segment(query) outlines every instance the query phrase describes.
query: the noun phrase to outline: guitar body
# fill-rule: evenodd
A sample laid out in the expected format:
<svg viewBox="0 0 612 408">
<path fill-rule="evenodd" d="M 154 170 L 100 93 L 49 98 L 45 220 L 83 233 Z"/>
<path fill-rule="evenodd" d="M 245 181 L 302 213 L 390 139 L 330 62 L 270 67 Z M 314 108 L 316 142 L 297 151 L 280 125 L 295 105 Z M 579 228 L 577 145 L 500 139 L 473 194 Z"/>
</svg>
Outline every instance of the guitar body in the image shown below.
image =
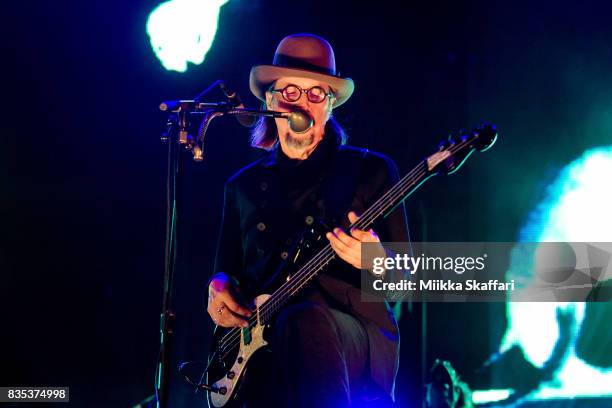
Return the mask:
<svg viewBox="0 0 612 408">
<path fill-rule="evenodd" d="M 268 344 L 264 337 L 264 332 L 267 326 L 262 323 L 259 317 L 259 308 L 270 296 L 266 294 L 262 294 L 255 299 L 257 323 L 245 329 L 240 329 L 240 337 L 234 336 L 235 342 L 239 341 L 239 348 L 233 347 L 224 354 L 220 355 L 226 349 L 221 346 L 220 342 L 231 330 L 216 327 L 215 331 L 210 366 L 207 376 L 207 383 L 220 391 L 208 393 L 209 406 L 217 408 L 224 407 L 232 408 L 241 406 L 240 390 L 247 368 L 248 363 L 255 353 L 261 350 Z"/>
<path fill-rule="evenodd" d="M 270 327 L 270 320 L 274 314 L 262 307 L 272 295 L 262 294 L 255 297 L 253 302 L 255 306 L 254 316 L 250 319 L 248 328 L 224 328 L 217 326 L 214 332 L 206 383 L 220 392 L 209 392 L 208 401 L 210 407 L 219 408 L 233 408 L 243 406 L 240 392 L 250 359 L 259 351 L 266 347 L 268 343 L 264 337 L 266 329 Z M 306 229 L 296 241 L 296 245 L 291 250 L 291 256 L 272 273 L 270 279 L 262 285 L 264 292 L 275 293 L 285 284 L 289 283 L 296 272 L 302 265 L 314 256 L 325 240 L 324 235 L 326 228 L 318 221 Z"/>
</svg>

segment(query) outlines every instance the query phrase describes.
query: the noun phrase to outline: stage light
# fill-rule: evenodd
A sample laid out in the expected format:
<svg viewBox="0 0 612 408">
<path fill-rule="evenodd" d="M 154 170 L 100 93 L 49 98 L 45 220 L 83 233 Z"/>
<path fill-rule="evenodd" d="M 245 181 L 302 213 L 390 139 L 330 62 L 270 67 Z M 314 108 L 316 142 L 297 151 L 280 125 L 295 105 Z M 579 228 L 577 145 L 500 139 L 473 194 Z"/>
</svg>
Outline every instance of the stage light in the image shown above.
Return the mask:
<svg viewBox="0 0 612 408">
<path fill-rule="evenodd" d="M 150 13 L 146 26 L 152 48 L 162 65 L 168 70 L 184 72 L 188 69 L 188 63 L 198 65 L 203 62 L 207 53 L 211 46 L 216 34 L 220 7 L 229 0 L 170 0 L 159 5 Z"/>
<path fill-rule="evenodd" d="M 612 191 L 610 179 L 612 172 L 612 145 L 588 150 L 580 157 L 563 168 L 557 177 L 547 189 L 546 197 L 529 216 L 520 234 L 520 242 L 593 242 L 612 242 Z M 550 384 L 543 384 L 531 398 L 544 399 L 564 397 L 612 395 L 612 369 L 593 366 L 579 357 L 574 347 L 585 317 L 585 303 L 562 303 L 558 302 L 542 303 L 528 303 L 510 302 L 507 307 L 508 327 L 500 350 L 505 351 L 516 345 L 520 346 L 526 359 L 536 367 L 542 368 L 550 359 L 560 334 L 558 312 L 564 312 L 570 315 L 573 323 L 570 346 L 559 365 Z M 513 256 L 508 274 L 515 278 L 528 278 L 534 269 L 533 260 L 523 256 Z M 610 268 L 604 273 L 604 279 L 611 279 Z"/>
<path fill-rule="evenodd" d="M 492 389 L 488 390 L 481 390 L 473 391 L 472 396 L 472 402 L 475 404 L 480 404 L 491 403 L 500 401 L 504 400 L 508 398 L 513 394 L 513 390 L 509 389 Z"/>
<path fill-rule="evenodd" d="M 612 218 L 610 214 L 612 202 L 612 191 L 610 177 L 612 173 L 612 147 L 592 149 L 586 152 L 581 157 L 564 168 L 556 181 L 549 187 L 549 195 L 550 199 L 541 205 L 539 211 L 544 211 L 549 208 L 548 221 L 546 225 L 540 224 L 541 232 L 540 241 L 591 242 L 608 242 L 612 237 Z"/>
</svg>

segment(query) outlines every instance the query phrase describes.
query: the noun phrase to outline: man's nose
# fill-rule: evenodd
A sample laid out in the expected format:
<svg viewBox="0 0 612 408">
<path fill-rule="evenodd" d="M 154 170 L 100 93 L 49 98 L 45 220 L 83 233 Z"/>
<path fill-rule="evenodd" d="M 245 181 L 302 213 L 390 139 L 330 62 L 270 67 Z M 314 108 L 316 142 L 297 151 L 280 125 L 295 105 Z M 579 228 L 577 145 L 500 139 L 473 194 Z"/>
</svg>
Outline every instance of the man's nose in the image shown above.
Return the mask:
<svg viewBox="0 0 612 408">
<path fill-rule="evenodd" d="M 309 101 L 301 98 L 294 102 L 280 101 L 279 102 L 279 106 L 283 109 L 290 110 L 308 110 L 309 106 Z"/>
<path fill-rule="evenodd" d="M 299 109 L 306 110 L 310 105 L 310 101 L 309 101 L 306 93 L 302 92 L 299 99 L 293 104 L 299 108 Z"/>
<path fill-rule="evenodd" d="M 297 102 L 306 101 L 308 100 L 307 92 L 301 90 L 300 95 L 297 101 Z"/>
</svg>

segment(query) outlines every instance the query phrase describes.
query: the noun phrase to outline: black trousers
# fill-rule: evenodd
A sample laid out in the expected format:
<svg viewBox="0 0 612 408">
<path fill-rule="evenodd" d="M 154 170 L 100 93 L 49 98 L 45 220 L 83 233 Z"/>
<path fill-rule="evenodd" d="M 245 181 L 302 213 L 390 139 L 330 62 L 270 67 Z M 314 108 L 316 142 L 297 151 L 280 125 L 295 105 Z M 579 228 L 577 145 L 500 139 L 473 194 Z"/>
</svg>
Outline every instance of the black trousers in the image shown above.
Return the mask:
<svg viewBox="0 0 612 408">
<path fill-rule="evenodd" d="M 352 399 L 367 380 L 369 350 L 366 331 L 360 321 L 351 315 L 319 303 L 305 301 L 287 307 L 278 315 L 272 328 L 268 329 L 267 339 L 270 343 L 270 351 L 262 351 L 254 359 L 247 375 L 244 387 L 245 407 L 303 407 L 340 408 L 350 406 Z"/>
</svg>

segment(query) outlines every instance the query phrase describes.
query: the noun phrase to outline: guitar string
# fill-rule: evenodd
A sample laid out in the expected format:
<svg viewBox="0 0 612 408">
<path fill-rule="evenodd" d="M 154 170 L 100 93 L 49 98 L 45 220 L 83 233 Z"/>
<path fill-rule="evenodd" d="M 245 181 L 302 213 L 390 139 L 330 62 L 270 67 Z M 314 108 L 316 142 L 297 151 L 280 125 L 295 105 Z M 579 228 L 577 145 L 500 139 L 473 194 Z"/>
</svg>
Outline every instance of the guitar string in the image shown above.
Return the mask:
<svg viewBox="0 0 612 408">
<path fill-rule="evenodd" d="M 385 207 L 389 205 L 384 201 L 390 196 L 396 196 L 391 199 L 392 203 L 396 199 L 398 194 L 395 190 L 402 190 L 414 183 L 414 172 L 419 171 L 418 177 L 422 176 L 422 169 L 418 166 L 424 166 L 426 162 L 422 162 L 409 173 L 393 187 L 390 189 L 369 208 L 360 218 L 356 223 L 351 225 L 350 228 L 358 226 L 357 224 L 361 223 L 367 226 L 371 221 L 368 216 L 376 212 L 381 212 L 379 207 Z M 303 275 L 310 271 L 305 270 L 314 263 L 318 261 L 319 257 L 325 257 L 324 251 L 320 251 L 311 261 L 288 282 L 283 284 L 272 296 L 271 298 L 262 305 L 259 312 L 261 316 L 267 317 L 275 312 L 267 313 L 270 308 L 274 308 L 277 304 L 285 302 L 281 297 L 286 287 L 295 285 L 295 283 Z M 466 139 L 451 147 L 447 150 L 454 154 L 453 150 L 458 150 L 471 141 Z M 400 198 L 406 191 L 399 191 Z M 409 185 L 405 185 L 407 181 Z M 318 269 L 316 265 L 314 269 Z M 376 217 L 381 214 L 377 214 Z"/>
<path fill-rule="evenodd" d="M 299 271 L 290 281 L 293 286 L 281 288 L 274 294 L 275 298 L 271 303 L 266 302 L 260 307 L 259 316 L 264 320 L 274 314 L 274 308 L 284 303 L 284 299 L 280 297 L 289 297 L 298 292 L 312 279 L 316 276 L 318 272 L 329 262 L 335 258 L 335 254 L 330 244 L 327 244 L 317 255 L 312 261 Z M 234 333 L 220 345 L 224 358 L 239 344 L 240 338 L 240 329 L 233 329 Z M 249 327 L 251 327 L 252 323 L 256 323 L 256 320 L 252 322 L 253 316 L 249 321 Z M 427 174 L 425 171 L 419 175 Z M 316 271 L 317 273 L 311 273 Z"/>
<path fill-rule="evenodd" d="M 274 293 L 268 301 L 261 305 L 258 313 L 262 320 L 272 315 L 273 311 L 269 313 L 267 312 L 283 302 L 283 299 L 278 298 L 292 292 L 292 288 L 286 288 L 290 285 L 294 286 L 299 283 L 298 291 L 303 285 L 301 281 L 304 277 L 308 278 L 312 271 L 319 269 L 334 257 L 328 258 L 330 254 L 333 255 L 333 251 L 328 243 L 324 248 L 319 251 L 315 256 L 294 275 L 293 279 L 284 283 Z M 386 200 L 388 193 L 413 176 L 412 173 L 421 169 L 415 179 L 427 173 L 420 168 L 424 162 L 421 163 L 384 195 L 371 206 L 351 227 L 355 226 L 363 219 L 362 223 L 367 225 L 366 221 L 372 213 L 376 211 L 380 212 L 380 202 Z M 240 337 L 240 332 L 241 328 L 234 328 L 219 341 L 219 349 L 226 350 L 229 344 L 230 350 L 236 345 L 235 343 Z M 249 327 L 251 327 L 251 323 L 256 323 L 257 314 L 254 314 L 249 320 Z M 412 179 L 409 185 L 415 182 Z M 307 278 L 305 282 L 310 281 Z M 323 262 L 319 262 L 322 258 Z"/>
<path fill-rule="evenodd" d="M 331 258 L 329 258 L 331 247 L 329 244 L 296 273 L 292 280 L 286 282 L 272 295 L 274 298 L 271 303 L 266 302 L 260 307 L 259 316 L 269 317 L 275 312 L 270 310 L 285 301 L 279 297 L 295 293 L 300 290 L 309 280 L 315 277 L 311 272 L 322 268 L 335 257 L 332 249 Z M 410 187 L 418 178 L 427 173 L 427 171 L 420 168 L 425 165 L 425 160 L 418 165 L 399 182 L 382 196 L 353 224 L 349 228 L 357 227 L 361 224 L 368 225 L 382 213 L 381 209 L 391 204 L 407 192 L 402 190 L 406 187 Z M 229 345 L 233 350 L 235 340 L 239 340 L 241 328 L 234 328 L 221 339 L 219 343 L 219 348 L 225 351 Z M 453 154 L 475 139 L 474 138 L 464 140 L 450 147 L 447 151 Z M 249 320 L 249 327 L 257 321 L 257 312 Z M 376 213 L 373 219 L 368 218 Z M 414 174 L 417 170 L 419 174 Z M 391 196 L 391 201 L 387 199 Z M 324 261 L 319 262 L 320 258 Z"/>
<path fill-rule="evenodd" d="M 420 177 L 427 173 L 427 168 L 419 168 L 425 166 L 426 162 L 424 160 L 399 181 L 395 186 L 390 189 L 371 206 L 364 213 L 355 223 L 350 225 L 349 228 L 357 227 L 361 224 L 363 228 L 368 226 L 379 216 L 387 210 L 387 208 L 397 204 L 407 197 L 405 197 L 397 203 L 395 202 L 412 189 Z M 280 297 L 285 295 L 284 291 L 285 287 L 289 287 L 288 292 L 292 295 L 297 291 L 292 289 L 292 287 L 297 287 L 299 291 L 303 285 L 301 278 L 305 276 L 307 281 L 313 277 L 309 276 L 310 271 L 305 271 L 311 263 L 319 262 L 314 260 L 320 256 L 315 256 L 312 260 L 305 265 L 302 269 L 297 272 L 291 280 L 285 283 L 271 296 L 275 298 L 272 302 L 266 301 L 261 307 L 260 314 L 262 310 L 266 314 L 266 305 L 268 310 L 275 307 L 277 304 L 285 302 Z M 452 154 L 461 149 L 479 136 L 477 133 L 476 137 L 468 138 L 446 149 Z M 324 252 L 332 247 L 329 245 L 318 253 L 324 257 Z M 311 270 L 320 269 L 324 265 L 315 265 Z M 321 263 L 329 262 L 332 259 L 327 259 Z M 390 194 L 392 196 L 390 200 L 387 199 Z M 269 314 L 274 314 L 274 310 Z M 412 174 L 418 171 L 416 175 Z"/>
<path fill-rule="evenodd" d="M 315 276 L 310 276 L 310 271 L 307 273 L 298 271 L 291 280 L 292 284 L 285 293 L 279 293 L 279 291 L 275 292 L 276 299 L 270 303 L 268 310 L 274 308 L 278 304 L 284 303 L 285 299 L 279 298 L 282 296 L 291 296 L 297 291 L 293 289 L 297 287 L 299 291 L 304 285 L 300 278 L 304 277 L 308 281 Z M 360 227 L 361 230 L 366 227 L 385 211 L 383 208 L 377 210 L 374 214 L 368 214 L 359 218 L 365 220 L 361 223 L 357 222 L 350 227 Z M 331 259 L 321 262 L 313 268 L 313 270 L 320 269 L 328 262 L 332 260 Z M 328 249 L 333 250 L 329 244 L 324 249 L 326 252 Z M 416 176 L 417 179 L 427 172 L 422 172 Z M 415 180 L 405 187 L 408 187 L 415 184 L 416 180 Z M 275 314 L 274 309 L 268 315 Z M 372 215 L 372 219 L 368 221 L 369 215 Z M 393 204 L 395 200 L 391 200 L 391 204 Z M 268 305 L 267 301 L 264 305 Z M 267 309 L 263 312 L 267 313 Z M 361 226 L 357 224 L 362 224 Z"/>
<path fill-rule="evenodd" d="M 312 259 L 289 281 L 284 283 L 273 295 L 274 299 L 271 303 L 265 302 L 259 311 L 259 315 L 267 317 L 273 314 L 273 310 L 268 314 L 267 312 L 285 301 L 279 297 L 289 293 L 293 294 L 300 290 L 310 280 L 316 275 L 309 272 L 323 268 L 326 263 L 331 261 L 334 257 L 326 259 L 332 246 L 328 245 L 322 250 Z M 405 194 L 407 191 L 399 191 L 399 195 L 395 190 L 404 190 L 404 187 L 409 187 L 419 177 L 427 173 L 419 168 L 426 163 L 422 162 L 399 182 L 373 204 L 351 227 L 355 227 L 359 222 L 363 220 L 363 224 L 368 225 L 372 220 L 365 222 L 374 212 L 378 212 L 374 219 L 385 211 L 380 211 L 381 207 L 388 206 L 382 203 L 387 200 L 389 195 L 395 195 L 391 200 L 391 204 L 398 198 Z M 229 343 L 235 343 L 239 338 L 241 329 L 237 328 L 232 330 L 221 339 L 219 348 L 226 349 Z M 474 139 L 470 140 L 465 140 L 452 146 L 448 150 L 452 155 Z M 257 313 L 249 319 L 249 327 L 256 322 Z M 418 175 L 414 177 L 413 172 L 420 170 Z M 318 262 L 320 258 L 325 258 L 322 262 Z M 295 290 L 291 288 L 287 289 L 288 286 L 292 286 Z M 235 344 L 229 346 L 233 349 Z M 307 278 L 302 282 L 302 278 Z"/>
<path fill-rule="evenodd" d="M 328 254 L 324 253 L 332 248 L 329 244 L 321 250 L 302 268 L 298 271 L 292 280 L 284 283 L 277 289 L 270 299 L 270 304 L 267 300 L 260 308 L 259 313 L 260 315 L 268 315 L 267 311 L 273 306 L 270 305 L 279 303 L 276 299 L 281 296 L 289 284 L 293 285 L 306 273 L 310 273 L 310 270 L 318 269 L 316 265 L 313 269 L 312 267 L 314 263 L 318 263 L 319 259 L 325 258 Z M 386 200 L 388 195 L 389 195 L 398 187 L 410 178 L 415 171 L 419 170 L 423 163 L 422 161 L 421 163 L 392 188 L 390 189 L 366 211 L 352 227 L 357 225 L 360 220 L 367 220 L 371 212 L 379 209 L 381 202 Z M 240 328 L 234 328 L 235 333 L 229 333 L 224 336 L 219 343 L 222 348 L 224 347 L 224 343 L 234 340 L 236 336 L 240 337 Z M 251 320 L 256 320 L 256 314 L 249 319 L 249 323 L 252 323 Z M 417 177 L 419 177 L 426 172 L 420 171 Z M 226 338 L 229 336 L 234 338 Z"/>
<path fill-rule="evenodd" d="M 270 302 L 266 301 L 260 308 L 259 315 L 264 320 L 275 312 L 267 312 L 283 302 L 283 299 L 278 299 L 282 296 L 299 291 L 310 279 L 315 277 L 309 273 L 321 268 L 335 257 L 330 245 L 328 244 L 299 271 L 294 276 L 291 280 L 284 284 L 273 294 L 274 298 L 270 298 Z M 229 343 L 233 343 L 240 338 L 240 328 L 234 328 L 227 334 L 222 339 L 219 343 L 222 350 L 227 349 Z M 369 225 L 368 219 L 371 214 L 364 213 L 356 223 L 350 226 L 353 227 L 358 226 L 358 221 L 363 220 L 362 224 Z M 256 314 L 249 319 L 249 327 L 256 322 Z M 379 207 L 374 210 L 378 212 L 377 216 L 384 212 Z M 426 171 L 420 171 L 416 178 L 426 174 Z M 380 206 L 378 200 L 370 209 Z M 292 288 L 287 289 L 288 283 L 292 284 Z M 414 183 L 415 180 L 411 180 L 408 186 Z M 398 182 L 397 186 L 404 183 Z M 231 344 L 232 349 L 236 344 Z M 403 181 L 408 181 L 406 177 Z M 320 258 L 324 261 L 319 262 Z M 372 211 L 365 211 L 371 213 Z"/>
<path fill-rule="evenodd" d="M 278 299 L 288 293 L 294 294 L 299 290 L 311 279 L 316 275 L 309 272 L 319 269 L 323 267 L 335 257 L 327 258 L 331 246 L 327 245 L 296 274 L 293 279 L 283 284 L 273 295 L 274 299 L 271 303 L 265 302 L 259 311 L 260 316 L 268 317 L 275 312 L 266 313 L 271 309 L 284 302 L 284 299 Z M 355 227 L 359 222 L 363 220 L 363 224 L 368 225 L 372 220 L 365 221 L 374 213 L 378 212 L 374 219 L 385 211 L 380 211 L 380 207 L 384 207 L 389 204 L 383 204 L 390 194 L 396 196 L 391 199 L 391 205 L 398 197 L 396 190 L 404 190 L 404 187 L 409 187 L 419 177 L 427 173 L 418 167 L 424 166 L 425 162 L 421 162 L 399 182 L 373 204 L 351 227 Z M 221 339 L 219 348 L 226 349 L 229 342 L 233 343 L 240 338 L 240 329 L 237 328 L 232 330 Z M 466 139 L 447 149 L 453 154 L 471 141 Z M 257 313 L 249 319 L 249 327 L 251 327 L 251 323 L 256 323 L 256 319 Z M 411 174 L 418 170 L 420 170 L 416 178 Z M 407 192 L 405 191 L 399 191 L 399 198 Z M 318 262 L 320 258 L 325 258 L 322 262 Z M 287 286 L 291 286 L 295 289 L 289 288 L 287 291 Z M 235 344 L 229 346 L 233 349 Z M 305 278 L 303 282 L 301 278 Z"/>
</svg>

